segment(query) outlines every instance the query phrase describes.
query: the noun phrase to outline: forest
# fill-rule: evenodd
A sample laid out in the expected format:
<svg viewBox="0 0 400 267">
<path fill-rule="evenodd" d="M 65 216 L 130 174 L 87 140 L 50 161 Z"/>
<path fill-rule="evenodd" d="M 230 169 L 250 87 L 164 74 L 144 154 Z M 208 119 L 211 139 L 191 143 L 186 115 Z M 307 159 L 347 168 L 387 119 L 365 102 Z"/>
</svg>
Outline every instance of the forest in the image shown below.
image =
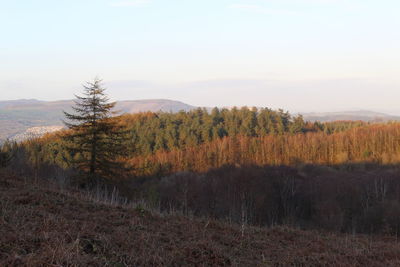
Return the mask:
<svg viewBox="0 0 400 267">
<path fill-rule="evenodd" d="M 161 158 L 169 157 L 173 155 L 180 155 L 184 156 L 191 151 L 197 154 L 184 159 L 193 163 L 187 162 L 182 170 L 190 170 L 188 167 L 200 164 L 199 159 L 195 159 L 192 157 L 211 157 L 207 159 L 216 166 L 205 165 L 202 170 L 213 167 L 217 167 L 229 163 L 245 163 L 246 159 L 228 158 L 234 153 L 236 157 L 246 158 L 255 156 L 251 151 L 260 149 L 260 143 L 264 148 L 268 144 L 277 145 L 281 142 L 305 142 L 305 140 L 293 140 L 303 136 L 303 139 L 321 138 L 370 124 L 359 121 L 342 121 L 326 123 L 316 123 L 305 122 L 301 115 L 293 117 L 289 113 L 282 110 L 274 111 L 267 108 L 260 109 L 244 107 L 240 109 L 221 109 L 215 108 L 210 112 L 204 109 L 198 109 L 190 112 L 168 113 L 150 113 L 127 114 L 113 118 L 116 124 L 124 128 L 125 142 L 127 153 L 123 160 L 128 163 L 132 162 L 142 170 L 151 173 L 155 170 L 150 166 L 142 166 L 142 161 L 152 164 L 152 158 L 162 165 L 171 165 L 173 161 L 164 162 Z M 68 144 L 64 137 L 70 134 L 67 130 L 58 134 L 51 134 L 36 140 L 29 140 L 22 144 L 31 158 L 37 161 L 54 164 L 66 168 L 71 159 L 80 157 L 79 153 L 70 153 L 65 149 Z M 272 153 L 254 163 L 271 163 Z M 274 164 L 288 164 L 280 155 L 280 159 L 273 159 Z M 215 149 L 225 156 L 218 161 L 213 160 L 218 154 Z M 274 151 L 274 153 L 283 153 L 283 149 Z M 207 150 L 209 155 L 204 155 L 203 150 Z M 251 163 L 255 160 L 248 158 L 248 162 Z M 294 155 L 285 156 L 293 159 Z M 5 149 L 11 145 L 6 143 Z M 193 169 L 199 170 L 198 166 Z M 235 151 L 241 149 L 246 151 Z M 200 161 L 208 160 L 205 158 Z"/>
<path fill-rule="evenodd" d="M 312 123 L 304 121 L 301 116 L 293 116 L 281 110 L 240 108 L 224 109 L 215 108 L 210 112 L 204 109 L 175 113 L 150 113 L 128 114 L 112 118 L 114 127 L 123 129 L 125 153 L 117 158 L 122 167 L 110 178 L 103 181 L 104 186 L 117 188 L 123 196 L 132 201 L 144 201 L 148 206 L 165 212 L 176 211 L 189 215 L 214 218 L 233 223 L 262 226 L 287 225 L 309 229 L 321 229 L 338 232 L 359 233 L 385 233 L 397 236 L 400 229 L 400 174 L 397 167 L 400 162 L 400 123 L 392 122 L 379 124 L 348 121 L 324 123 Z M 73 129 L 64 131 L 21 143 L 5 143 L 2 148 L 2 155 L 11 155 L 7 160 L 10 168 L 20 175 L 56 179 L 73 186 L 79 185 L 79 176 L 74 161 L 84 157 L 84 153 L 68 150 L 70 139 L 65 137 L 73 135 Z"/>
</svg>

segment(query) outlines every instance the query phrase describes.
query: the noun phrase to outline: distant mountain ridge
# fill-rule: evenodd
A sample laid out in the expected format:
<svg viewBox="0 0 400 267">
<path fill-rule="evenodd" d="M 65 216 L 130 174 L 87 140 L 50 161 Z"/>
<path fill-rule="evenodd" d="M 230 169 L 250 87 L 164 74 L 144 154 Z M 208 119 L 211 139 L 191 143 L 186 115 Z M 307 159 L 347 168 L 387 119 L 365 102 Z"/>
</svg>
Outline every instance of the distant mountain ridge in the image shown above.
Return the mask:
<svg viewBox="0 0 400 267">
<path fill-rule="evenodd" d="M 44 102 L 39 100 L 33 99 L 20 99 L 18 100 L 14 100 L 0 101 L 0 108 L 4 108 L 14 106 L 19 106 L 27 104 L 30 105 L 36 103 L 42 103 Z"/>
<path fill-rule="evenodd" d="M 164 112 L 170 112 L 189 111 L 194 109 L 198 107 L 189 105 L 179 101 L 163 99 L 150 99 L 148 100 L 138 100 L 118 101 L 116 107 L 117 110 L 120 110 L 125 113 L 134 113 L 150 111 L 155 112 L 161 111 Z"/>
<path fill-rule="evenodd" d="M 155 112 L 159 111 L 168 112 L 177 112 L 182 110 L 187 111 L 197 108 L 197 107 L 189 105 L 179 101 L 164 99 L 149 99 L 145 100 L 129 100 L 117 101 L 116 109 L 128 113 L 133 113 L 150 111 Z M 22 100 L 0 101 L 0 110 L 7 110 L 11 111 L 16 110 L 41 110 L 45 111 L 54 110 L 70 110 L 70 106 L 74 105 L 74 100 L 45 101 L 42 101 L 34 99 L 20 99 Z"/>
<path fill-rule="evenodd" d="M 337 121 L 356 121 L 377 122 L 400 121 L 400 116 L 389 115 L 384 113 L 376 112 L 365 110 L 357 110 L 359 111 L 354 111 L 332 112 L 322 112 L 304 113 L 302 114 L 305 119 L 309 121 L 318 121 L 322 122 Z"/>
</svg>

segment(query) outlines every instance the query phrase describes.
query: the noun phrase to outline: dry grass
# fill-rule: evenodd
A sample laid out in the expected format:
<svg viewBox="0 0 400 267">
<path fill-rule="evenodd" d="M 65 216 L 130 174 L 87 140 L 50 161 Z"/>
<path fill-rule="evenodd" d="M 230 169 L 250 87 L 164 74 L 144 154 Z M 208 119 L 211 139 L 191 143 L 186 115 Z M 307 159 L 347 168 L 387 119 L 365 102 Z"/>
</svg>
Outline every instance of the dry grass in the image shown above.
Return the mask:
<svg viewBox="0 0 400 267">
<path fill-rule="evenodd" d="M 139 208 L 134 209 L 126 207 L 98 203 L 73 192 L 64 192 L 45 186 L 26 183 L 22 179 L 0 173 L 0 266 L 166 266 L 288 266 L 400 266 L 400 246 L 394 239 L 374 238 L 363 236 L 356 237 L 298 230 L 282 227 L 264 229 L 253 227 L 246 228 L 243 237 L 240 227 L 202 219 L 191 219 L 180 216 L 161 216 Z"/>
</svg>

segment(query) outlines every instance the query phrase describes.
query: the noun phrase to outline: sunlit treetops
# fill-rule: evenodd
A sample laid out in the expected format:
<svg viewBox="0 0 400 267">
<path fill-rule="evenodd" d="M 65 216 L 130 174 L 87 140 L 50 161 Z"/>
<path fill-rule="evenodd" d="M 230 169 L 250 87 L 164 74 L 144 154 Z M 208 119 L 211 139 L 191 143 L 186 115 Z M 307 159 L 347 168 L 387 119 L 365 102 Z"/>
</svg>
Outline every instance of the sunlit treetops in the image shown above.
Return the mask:
<svg viewBox="0 0 400 267">
<path fill-rule="evenodd" d="M 229 109 L 215 109 L 210 112 L 204 109 L 199 109 L 188 112 L 170 113 L 151 113 L 126 114 L 112 118 L 114 126 L 124 129 L 124 147 L 128 151 L 117 160 L 126 162 L 131 168 L 129 173 L 136 175 L 148 175 L 169 173 L 185 170 L 204 171 L 227 164 L 290 165 L 299 163 L 334 164 L 352 161 L 377 161 L 387 163 L 397 162 L 398 141 L 400 134 L 400 123 L 372 124 L 361 122 L 349 122 L 317 123 L 305 122 L 301 116 L 293 117 L 281 110 L 237 108 Z M 65 168 L 74 167 L 73 162 L 84 159 L 82 153 L 65 149 L 70 145 L 67 137 L 77 133 L 72 129 L 53 134 L 49 134 L 37 140 L 27 142 L 23 144 L 30 153 L 32 158 L 38 158 L 42 161 L 59 165 Z"/>
</svg>

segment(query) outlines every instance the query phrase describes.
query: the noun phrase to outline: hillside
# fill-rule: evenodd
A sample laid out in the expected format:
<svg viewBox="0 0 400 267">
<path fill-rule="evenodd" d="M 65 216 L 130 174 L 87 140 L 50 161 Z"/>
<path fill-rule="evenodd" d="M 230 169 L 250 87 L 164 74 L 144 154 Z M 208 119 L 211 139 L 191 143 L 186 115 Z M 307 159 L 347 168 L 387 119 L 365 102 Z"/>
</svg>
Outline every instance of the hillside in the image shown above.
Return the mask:
<svg viewBox="0 0 400 267">
<path fill-rule="evenodd" d="M 9 140 L 15 141 L 18 142 L 26 140 L 40 137 L 48 133 L 51 133 L 56 132 L 61 130 L 65 127 L 63 126 L 36 126 L 38 127 L 33 127 L 29 128 L 23 132 L 16 134 L 12 136 L 9 136 Z"/>
<path fill-rule="evenodd" d="M 191 219 L 177 215 L 160 215 L 140 207 L 116 206 L 106 202 L 95 201 L 86 194 L 75 191 L 59 190 L 43 184 L 36 184 L 3 172 L 0 176 L 0 266 L 24 266 L 148 266 L 274 266 L 281 265 L 302 266 L 306 265 L 357 266 L 399 266 L 400 246 L 395 239 L 360 236 L 338 235 L 308 231 L 297 230 L 285 227 L 264 228 L 244 227 L 244 233 L 240 227 L 204 219 Z"/>
</svg>

